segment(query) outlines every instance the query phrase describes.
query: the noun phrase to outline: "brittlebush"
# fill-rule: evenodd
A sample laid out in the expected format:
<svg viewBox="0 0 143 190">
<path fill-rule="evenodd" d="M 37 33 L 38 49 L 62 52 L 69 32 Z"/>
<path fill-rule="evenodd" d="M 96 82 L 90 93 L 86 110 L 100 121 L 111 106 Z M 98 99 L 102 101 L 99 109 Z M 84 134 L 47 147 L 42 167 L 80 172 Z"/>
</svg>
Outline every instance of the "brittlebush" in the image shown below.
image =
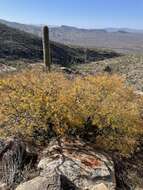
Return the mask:
<svg viewBox="0 0 143 190">
<path fill-rule="evenodd" d="M 76 77 L 72 80 L 68 79 L 61 73 L 51 72 L 53 73 L 46 73 L 35 69 L 29 70 L 31 71 L 25 70 L 15 74 L 11 74 L 5 77 L 1 78 L 0 83 L 0 133 L 1 137 L 15 135 L 15 134 L 22 135 L 27 139 L 33 139 L 39 142 L 49 138 L 53 134 L 58 136 L 67 135 L 81 135 L 86 136 L 90 133 L 95 145 L 106 150 L 117 150 L 124 154 L 131 153 L 137 145 L 137 140 L 142 132 L 141 105 L 141 99 L 134 93 L 132 88 L 126 86 L 123 79 L 115 75 L 111 76 L 105 75 L 81 77 Z"/>
</svg>

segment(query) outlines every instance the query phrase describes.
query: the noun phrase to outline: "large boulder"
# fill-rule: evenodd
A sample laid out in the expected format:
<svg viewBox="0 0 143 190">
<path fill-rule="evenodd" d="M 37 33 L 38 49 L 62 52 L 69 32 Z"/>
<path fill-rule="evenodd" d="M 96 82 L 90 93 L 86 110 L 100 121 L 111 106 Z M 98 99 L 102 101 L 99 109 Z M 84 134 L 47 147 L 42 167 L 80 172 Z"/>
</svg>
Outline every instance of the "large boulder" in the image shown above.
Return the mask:
<svg viewBox="0 0 143 190">
<path fill-rule="evenodd" d="M 38 165 L 38 169 L 41 171 L 39 176 L 33 179 L 18 186 L 16 190 L 74 190 L 114 190 L 115 186 L 114 167 L 111 158 L 100 153 L 95 151 L 92 147 L 78 140 L 76 141 L 69 141 L 69 142 L 64 139 L 60 141 L 56 140 L 52 141 L 49 145 L 43 152 L 43 156 Z"/>
</svg>

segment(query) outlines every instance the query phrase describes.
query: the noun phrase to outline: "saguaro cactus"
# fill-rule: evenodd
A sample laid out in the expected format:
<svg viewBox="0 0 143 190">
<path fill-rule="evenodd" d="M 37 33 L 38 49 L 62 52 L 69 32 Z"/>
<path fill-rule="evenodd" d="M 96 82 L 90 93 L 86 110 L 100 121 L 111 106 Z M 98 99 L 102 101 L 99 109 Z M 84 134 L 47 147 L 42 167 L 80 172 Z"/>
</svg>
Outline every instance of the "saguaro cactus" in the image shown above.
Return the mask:
<svg viewBox="0 0 143 190">
<path fill-rule="evenodd" d="M 44 26 L 43 29 L 43 49 L 44 63 L 46 67 L 46 70 L 47 68 L 49 72 L 51 69 L 51 58 L 50 49 L 49 34 L 49 30 L 48 26 Z"/>
</svg>

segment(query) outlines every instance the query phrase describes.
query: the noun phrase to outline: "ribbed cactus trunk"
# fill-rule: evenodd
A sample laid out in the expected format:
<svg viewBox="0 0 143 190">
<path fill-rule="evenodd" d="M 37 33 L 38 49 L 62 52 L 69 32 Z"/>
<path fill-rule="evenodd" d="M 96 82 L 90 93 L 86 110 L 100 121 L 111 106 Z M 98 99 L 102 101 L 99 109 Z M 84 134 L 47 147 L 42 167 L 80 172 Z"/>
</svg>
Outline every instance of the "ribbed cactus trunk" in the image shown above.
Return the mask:
<svg viewBox="0 0 143 190">
<path fill-rule="evenodd" d="M 43 49 L 44 63 L 46 67 L 46 70 L 50 71 L 51 69 L 51 58 L 50 49 L 49 34 L 49 30 L 48 26 L 44 26 L 43 29 Z"/>
</svg>

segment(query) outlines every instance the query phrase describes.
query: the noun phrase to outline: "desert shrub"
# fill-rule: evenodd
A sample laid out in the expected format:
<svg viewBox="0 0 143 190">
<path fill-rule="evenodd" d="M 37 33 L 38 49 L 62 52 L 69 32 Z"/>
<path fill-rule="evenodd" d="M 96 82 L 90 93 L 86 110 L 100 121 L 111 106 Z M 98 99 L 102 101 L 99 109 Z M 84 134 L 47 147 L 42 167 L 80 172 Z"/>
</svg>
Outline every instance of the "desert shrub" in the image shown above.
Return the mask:
<svg viewBox="0 0 143 190">
<path fill-rule="evenodd" d="M 21 72 L 1 78 L 0 83 L 0 104 L 1 108 L 0 113 L 0 136 L 21 135 L 27 139 L 34 140 L 39 143 L 47 140 L 54 135 L 58 136 L 69 135 L 79 136 L 84 138 L 89 136 L 95 144 L 97 146 L 106 150 L 117 150 L 124 154 L 132 152 L 137 145 L 138 139 L 142 131 L 141 106 L 141 99 L 134 93 L 132 88 L 126 86 L 123 79 L 116 75 L 108 76 L 110 75 L 105 75 L 81 77 L 76 77 L 72 80 L 67 78 L 64 74 L 57 72 L 48 73 L 35 69 L 30 70 L 25 70 Z"/>
</svg>

